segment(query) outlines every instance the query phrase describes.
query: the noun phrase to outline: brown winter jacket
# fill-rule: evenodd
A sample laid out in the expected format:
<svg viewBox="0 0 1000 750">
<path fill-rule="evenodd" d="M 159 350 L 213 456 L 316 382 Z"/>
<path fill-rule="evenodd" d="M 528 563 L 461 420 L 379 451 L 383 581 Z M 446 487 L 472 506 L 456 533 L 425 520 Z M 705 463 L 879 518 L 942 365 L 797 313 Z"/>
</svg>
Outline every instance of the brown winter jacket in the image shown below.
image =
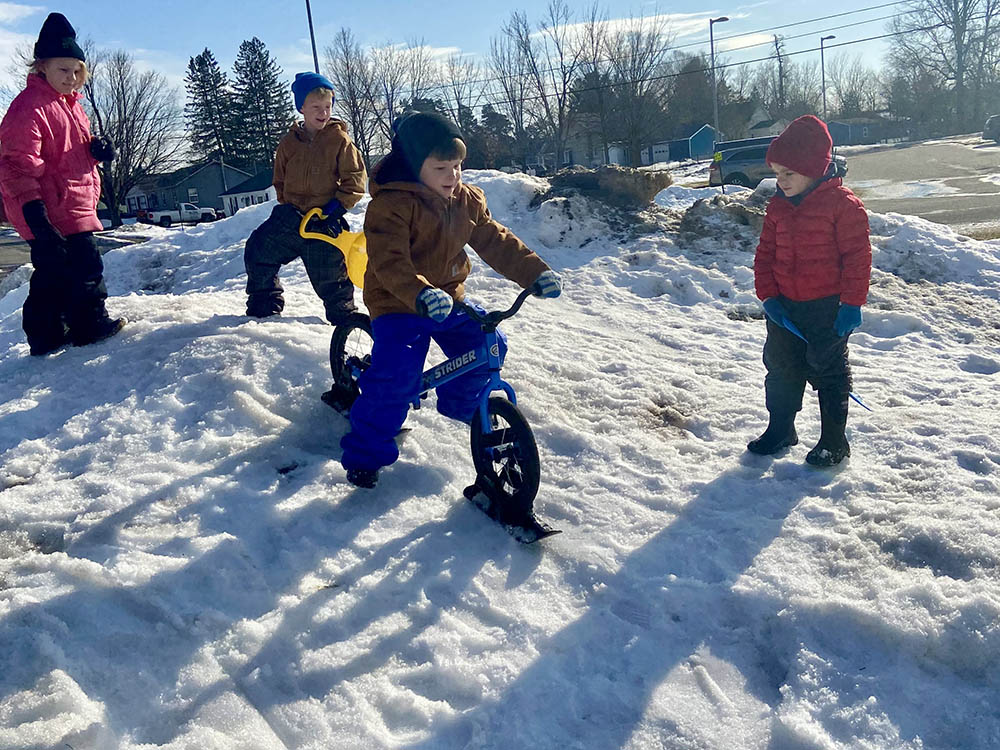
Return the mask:
<svg viewBox="0 0 1000 750">
<path fill-rule="evenodd" d="M 464 284 L 472 265 L 464 249 L 467 242 L 485 262 L 502 275 L 525 288 L 529 287 L 548 266 L 509 230 L 491 218 L 482 189 L 462 183 L 452 198 L 446 199 L 419 182 L 395 181 L 380 184 L 377 179 L 380 165 L 375 168 L 369 187 L 372 199 L 367 209 L 364 227 L 367 243 L 368 263 L 364 281 L 364 301 L 372 318 L 389 313 L 416 313 L 416 296 L 427 286 L 440 287 L 458 301 L 464 298 Z"/>
<path fill-rule="evenodd" d="M 275 153 L 273 181 L 279 203 L 289 203 L 304 212 L 314 207 L 322 207 L 335 197 L 349 210 L 364 196 L 366 172 L 360 153 L 347 133 L 346 123 L 337 119 L 332 119 L 311 141 L 302 123 L 295 124 L 281 140 Z"/>
</svg>

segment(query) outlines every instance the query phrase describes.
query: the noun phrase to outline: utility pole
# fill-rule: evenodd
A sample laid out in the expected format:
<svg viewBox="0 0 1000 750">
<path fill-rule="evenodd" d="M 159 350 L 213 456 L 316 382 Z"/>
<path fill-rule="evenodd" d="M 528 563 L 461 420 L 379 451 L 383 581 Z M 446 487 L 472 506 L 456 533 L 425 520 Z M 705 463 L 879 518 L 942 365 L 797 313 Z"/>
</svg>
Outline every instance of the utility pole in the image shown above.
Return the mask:
<svg viewBox="0 0 1000 750">
<path fill-rule="evenodd" d="M 315 71 L 318 75 L 320 73 L 314 33 L 312 17 L 311 13 L 310 0 L 305 0 L 312 50 Z"/>
<path fill-rule="evenodd" d="M 825 123 L 827 120 L 827 104 L 825 78 L 824 42 L 828 40 L 835 39 L 835 35 L 828 35 L 821 38 L 820 42 L 821 60 L 822 99 L 823 113 L 823 119 Z"/>
<path fill-rule="evenodd" d="M 778 103 L 780 108 L 784 108 L 786 103 L 785 101 L 784 82 L 784 63 L 781 45 L 781 37 L 774 35 L 774 41 L 776 52 L 778 67 Z"/>
<path fill-rule="evenodd" d="M 718 94 L 717 89 L 717 78 L 714 51 L 714 24 L 728 21 L 729 17 L 724 16 L 710 19 L 710 48 L 713 94 L 714 122 L 714 141 L 722 141 L 719 125 Z"/>
</svg>

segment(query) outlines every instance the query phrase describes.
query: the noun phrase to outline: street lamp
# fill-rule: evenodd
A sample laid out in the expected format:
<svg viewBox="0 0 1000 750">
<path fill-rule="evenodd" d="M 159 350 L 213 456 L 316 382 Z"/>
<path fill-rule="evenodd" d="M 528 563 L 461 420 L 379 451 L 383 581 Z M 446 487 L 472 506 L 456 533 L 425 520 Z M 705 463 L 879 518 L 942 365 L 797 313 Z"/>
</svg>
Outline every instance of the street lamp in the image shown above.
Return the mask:
<svg viewBox="0 0 1000 750">
<path fill-rule="evenodd" d="M 715 139 L 720 140 L 718 107 L 717 82 L 714 53 L 714 24 L 729 21 L 729 17 L 723 16 L 714 19 L 710 19 L 710 47 L 713 93 L 714 121 Z"/>
<path fill-rule="evenodd" d="M 835 39 L 836 35 L 822 36 L 820 41 L 821 59 L 822 98 L 823 102 L 823 117 L 824 123 L 827 119 L 827 103 L 826 98 L 825 75 L 824 42 L 828 40 Z"/>
<path fill-rule="evenodd" d="M 318 74 L 320 72 L 319 67 L 313 25 L 312 17 L 311 13 L 310 0 L 305 0 L 309 28 L 313 55 L 315 72 Z"/>
</svg>

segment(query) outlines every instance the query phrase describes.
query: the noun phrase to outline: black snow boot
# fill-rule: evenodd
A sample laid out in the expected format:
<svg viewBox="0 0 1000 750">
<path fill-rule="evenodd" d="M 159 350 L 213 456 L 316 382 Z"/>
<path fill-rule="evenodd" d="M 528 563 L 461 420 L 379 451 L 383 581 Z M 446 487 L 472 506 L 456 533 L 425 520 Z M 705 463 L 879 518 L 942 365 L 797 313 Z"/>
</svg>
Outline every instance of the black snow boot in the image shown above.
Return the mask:
<svg viewBox="0 0 1000 750">
<path fill-rule="evenodd" d="M 820 389 L 819 398 L 821 418 L 821 436 L 819 442 L 807 455 L 806 460 L 810 465 L 824 467 L 837 465 L 846 457 L 850 456 L 850 447 L 845 435 L 849 396 L 847 392 Z"/>
<path fill-rule="evenodd" d="M 750 452 L 760 455 L 771 455 L 787 447 L 798 444 L 798 439 L 794 424 L 796 411 L 779 413 L 771 412 L 768 426 L 762 435 L 748 443 L 747 448 Z"/>
<path fill-rule="evenodd" d="M 112 319 L 106 316 L 89 328 L 83 331 L 74 331 L 72 335 L 72 342 L 74 346 L 84 346 L 100 342 L 112 337 L 119 333 L 127 323 L 127 319 L 123 317 Z"/>
<path fill-rule="evenodd" d="M 355 469 L 351 469 L 346 472 L 346 479 L 352 484 L 363 489 L 372 489 L 376 486 L 378 478 L 378 470 Z"/>
</svg>

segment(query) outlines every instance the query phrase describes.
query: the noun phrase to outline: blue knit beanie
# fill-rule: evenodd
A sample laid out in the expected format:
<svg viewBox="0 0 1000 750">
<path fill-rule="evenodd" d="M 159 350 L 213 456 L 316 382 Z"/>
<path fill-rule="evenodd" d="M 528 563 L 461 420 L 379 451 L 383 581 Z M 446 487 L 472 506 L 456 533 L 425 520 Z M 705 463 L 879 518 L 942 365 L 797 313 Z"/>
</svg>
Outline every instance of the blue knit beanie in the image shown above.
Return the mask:
<svg viewBox="0 0 1000 750">
<path fill-rule="evenodd" d="M 297 111 L 301 112 L 306 98 L 309 93 L 317 88 L 326 88 L 333 92 L 334 87 L 331 81 L 324 76 L 320 74 L 312 72 L 302 72 L 296 74 L 294 81 L 291 86 Z"/>
</svg>

